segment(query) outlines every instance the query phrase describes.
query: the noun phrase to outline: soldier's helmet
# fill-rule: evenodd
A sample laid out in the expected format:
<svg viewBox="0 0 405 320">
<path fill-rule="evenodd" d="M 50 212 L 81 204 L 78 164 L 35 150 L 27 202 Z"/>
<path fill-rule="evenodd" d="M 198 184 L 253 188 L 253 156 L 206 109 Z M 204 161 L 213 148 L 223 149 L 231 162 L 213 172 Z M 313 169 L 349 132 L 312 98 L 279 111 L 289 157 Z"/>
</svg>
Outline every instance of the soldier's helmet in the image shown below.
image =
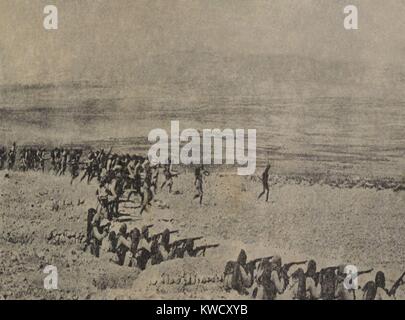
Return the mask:
<svg viewBox="0 0 405 320">
<path fill-rule="evenodd" d="M 344 264 L 340 264 L 338 267 L 337 274 L 343 276 L 341 275 L 345 275 L 345 271 L 346 265 Z"/>
<path fill-rule="evenodd" d="M 137 241 L 139 242 L 140 237 L 140 233 L 139 229 L 135 227 L 130 233 L 130 235 L 132 242 Z"/>
<path fill-rule="evenodd" d="M 119 229 L 119 233 L 122 235 L 126 235 L 127 231 L 127 225 L 126 223 L 122 223 Z"/>
<path fill-rule="evenodd" d="M 194 246 L 194 242 L 193 239 L 188 239 L 185 244 L 185 250 L 188 251 L 192 251 Z"/>
<path fill-rule="evenodd" d="M 241 250 L 238 256 L 237 261 L 239 264 L 244 265 L 246 264 L 247 260 L 247 255 L 244 249 L 241 249 Z"/>
<path fill-rule="evenodd" d="M 310 277 L 314 276 L 316 272 L 317 266 L 315 261 L 311 259 L 311 260 L 308 261 L 307 270 L 306 275 Z"/>
<path fill-rule="evenodd" d="M 375 280 L 376 287 L 385 288 L 385 274 L 381 271 L 379 271 L 376 273 Z"/>
</svg>

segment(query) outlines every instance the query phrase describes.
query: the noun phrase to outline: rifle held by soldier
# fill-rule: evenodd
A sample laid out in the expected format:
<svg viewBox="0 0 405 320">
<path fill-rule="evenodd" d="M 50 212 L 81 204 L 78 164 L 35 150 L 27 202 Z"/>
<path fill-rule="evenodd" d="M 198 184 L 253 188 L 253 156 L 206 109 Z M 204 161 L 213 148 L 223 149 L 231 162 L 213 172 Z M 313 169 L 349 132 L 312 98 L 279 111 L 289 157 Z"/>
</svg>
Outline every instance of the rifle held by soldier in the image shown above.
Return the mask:
<svg viewBox="0 0 405 320">
<path fill-rule="evenodd" d="M 274 257 L 273 256 L 269 256 L 267 257 L 263 257 L 251 260 L 246 264 L 250 264 L 255 265 L 260 261 L 266 260 L 270 260 Z"/>
<path fill-rule="evenodd" d="M 203 256 L 205 256 L 206 249 L 213 248 L 215 248 L 219 246 L 221 244 L 212 244 L 210 245 L 205 245 L 197 247 L 194 250 L 195 254 L 198 254 L 198 252 L 202 251 Z"/>
<path fill-rule="evenodd" d="M 161 232 L 156 234 L 155 234 L 151 236 L 151 239 L 155 240 L 156 239 L 160 238 L 163 234 L 165 232 Z M 169 234 L 174 234 L 179 233 L 179 230 L 172 230 L 174 231 L 169 231 Z"/>
<path fill-rule="evenodd" d="M 172 247 L 176 247 L 180 245 L 184 244 L 188 241 L 190 240 L 193 241 L 199 240 L 204 238 L 201 235 L 200 237 L 186 238 L 181 239 L 177 240 L 174 241 L 174 242 L 170 244 Z"/>
<path fill-rule="evenodd" d="M 394 284 L 390 290 L 389 290 L 388 294 L 391 296 L 395 295 L 396 291 L 399 287 L 400 286 L 404 284 L 404 280 L 403 279 L 405 275 L 405 271 L 400 277 Z"/>
</svg>

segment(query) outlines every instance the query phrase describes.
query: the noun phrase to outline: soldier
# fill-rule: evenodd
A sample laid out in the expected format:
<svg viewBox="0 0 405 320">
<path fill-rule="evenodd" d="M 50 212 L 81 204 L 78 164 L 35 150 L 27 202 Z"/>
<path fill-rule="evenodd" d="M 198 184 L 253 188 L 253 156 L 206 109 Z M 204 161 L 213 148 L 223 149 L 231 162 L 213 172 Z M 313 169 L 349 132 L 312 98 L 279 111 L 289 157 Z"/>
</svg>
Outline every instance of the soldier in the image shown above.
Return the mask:
<svg viewBox="0 0 405 320">
<path fill-rule="evenodd" d="M 102 178 L 100 182 L 99 187 L 96 192 L 96 195 L 100 208 L 99 212 L 109 220 L 111 221 L 113 217 L 111 211 L 110 211 L 108 195 L 109 195 L 108 190 L 107 184 L 108 182 L 108 177 L 106 176 Z"/>
<path fill-rule="evenodd" d="M 108 202 L 109 210 L 111 214 L 112 218 L 118 218 L 119 216 L 119 205 L 120 197 L 122 196 L 123 192 L 123 185 L 122 187 L 123 180 L 120 176 L 120 172 L 116 167 L 113 174 L 112 172 L 110 175 L 110 179 L 108 180 L 108 184 L 106 184 L 106 190 L 108 194 Z"/>
<path fill-rule="evenodd" d="M 13 144 L 8 153 L 8 170 L 12 170 L 14 167 L 16 159 L 16 144 L 14 141 Z"/>
<path fill-rule="evenodd" d="M 263 173 L 262 172 L 261 182 L 262 180 L 263 190 L 262 192 L 258 197 L 259 200 L 266 192 L 266 202 L 268 202 L 269 194 L 269 177 L 270 163 L 268 163 Z"/>
<path fill-rule="evenodd" d="M 162 254 L 160 250 L 159 243 L 157 239 L 154 239 L 151 244 L 151 248 L 150 255 L 149 259 L 146 265 L 146 267 L 153 265 L 159 264 L 164 261 L 163 255 Z"/>
<path fill-rule="evenodd" d="M 365 285 L 363 289 L 364 293 L 363 296 L 363 300 L 395 300 L 395 294 L 398 288 L 404 283 L 403 278 L 405 275 L 405 273 L 402 274 L 400 278 L 396 281 L 390 290 L 386 289 L 385 274 L 381 271 L 377 271 L 375 278 L 375 282 L 370 281 Z"/>
<path fill-rule="evenodd" d="M 77 152 L 73 152 L 70 157 L 69 162 L 69 166 L 70 170 L 71 178 L 70 184 L 72 185 L 74 180 L 79 176 L 80 166 L 80 154 Z"/>
<path fill-rule="evenodd" d="M 306 279 L 306 298 L 309 300 L 316 300 L 320 298 L 321 291 L 321 287 L 318 282 L 318 278 L 317 267 L 316 262 L 313 260 L 309 260 L 308 263 L 307 268 L 307 272 L 305 273 Z"/>
<path fill-rule="evenodd" d="M 5 160 L 6 162 L 6 158 L 7 156 L 6 151 L 4 147 L 1 147 L 0 150 L 0 170 L 2 170 L 4 166 Z"/>
<path fill-rule="evenodd" d="M 194 196 L 193 200 L 197 198 L 199 198 L 199 204 L 202 205 L 203 193 L 203 175 L 208 176 L 209 174 L 210 173 L 206 170 L 205 170 L 203 165 L 199 166 L 197 166 L 195 170 L 195 179 L 194 183 L 196 188 L 197 194 Z"/>
<path fill-rule="evenodd" d="M 142 215 L 143 211 L 148 211 L 148 207 L 152 205 L 151 202 L 153 199 L 153 193 L 151 189 L 150 183 L 148 179 L 145 179 L 144 183 L 141 190 L 142 197 L 142 202 L 140 211 L 140 215 Z"/>
<path fill-rule="evenodd" d="M 150 238 L 149 233 L 149 228 L 150 228 L 154 225 L 146 225 L 148 226 L 143 226 L 141 230 L 141 233 L 139 247 L 143 247 L 150 251 L 150 247 L 152 239 Z"/>
<path fill-rule="evenodd" d="M 56 176 L 61 169 L 62 161 L 61 153 L 62 155 L 63 149 L 56 148 L 55 157 L 55 174 Z"/>
<path fill-rule="evenodd" d="M 102 240 L 102 243 L 100 249 L 100 258 L 107 260 L 109 262 L 118 263 L 117 254 L 116 247 L 117 249 L 117 236 L 115 232 L 116 231 L 110 231 L 107 237 L 106 238 Z"/>
<path fill-rule="evenodd" d="M 245 250 L 242 249 L 239 254 L 236 262 L 230 261 L 226 264 L 224 275 L 224 282 L 225 290 L 229 291 L 232 290 L 236 290 L 240 294 L 245 295 L 249 294 L 248 288 L 252 286 L 253 282 L 253 278 L 251 273 L 248 269 L 247 262 L 247 256 Z"/>
<path fill-rule="evenodd" d="M 88 159 L 86 161 L 86 166 L 85 171 L 83 175 L 80 180 L 81 183 L 86 177 L 87 175 L 87 183 L 89 184 L 92 178 L 93 174 L 93 165 L 95 160 L 95 156 L 93 152 L 91 150 L 88 155 Z"/>
<path fill-rule="evenodd" d="M 136 258 L 137 262 L 137 266 L 142 270 L 144 270 L 151 255 L 151 250 L 152 240 L 149 236 L 149 228 L 153 225 L 150 225 L 142 227 L 140 240 L 138 246 L 137 254 Z"/>
<path fill-rule="evenodd" d="M 376 274 L 375 278 L 376 290 L 376 294 L 374 300 L 394 300 L 394 298 L 386 288 L 385 275 L 382 271 L 378 271 Z"/>
<path fill-rule="evenodd" d="M 132 194 L 138 194 L 141 198 L 141 204 L 143 201 L 143 194 L 141 191 L 142 184 L 141 173 L 142 168 L 141 163 L 137 158 L 136 156 L 133 156 L 131 161 L 129 162 L 127 166 L 128 174 L 130 188 L 133 189 L 129 192 L 127 200 L 128 199 L 129 200 Z"/>
<path fill-rule="evenodd" d="M 135 159 L 135 157 L 130 157 L 126 169 L 128 173 L 128 184 L 130 189 L 135 189 L 135 171 L 137 163 Z"/>
<path fill-rule="evenodd" d="M 138 228 L 135 227 L 130 233 L 131 244 L 130 253 L 131 253 L 130 260 L 128 264 L 128 266 L 131 266 L 135 268 L 139 268 L 137 259 L 138 257 L 138 249 L 141 236 L 141 234 Z"/>
<path fill-rule="evenodd" d="M 275 255 L 271 261 L 272 262 L 265 262 L 265 266 L 263 267 L 263 271 L 262 275 L 258 279 L 262 290 L 258 291 L 257 299 L 268 300 L 276 300 L 277 296 L 283 293 L 286 285 L 286 280 L 283 275 L 282 262 L 281 257 Z"/>
<path fill-rule="evenodd" d="M 37 157 L 40 168 L 40 169 L 43 173 L 45 170 L 45 161 L 48 159 L 45 159 L 45 149 L 43 149 L 39 148 L 37 151 Z"/>
<path fill-rule="evenodd" d="M 91 223 L 90 244 L 90 250 L 91 254 L 97 257 L 99 257 L 100 251 L 100 247 L 104 238 L 108 236 L 109 221 L 105 219 L 102 220 L 100 214 L 96 213 L 93 218 L 92 222 Z"/>
<path fill-rule="evenodd" d="M 162 183 L 161 188 L 162 190 L 166 183 L 169 189 L 169 193 L 171 193 L 173 184 L 173 177 L 177 176 L 177 173 L 173 171 L 172 172 L 172 168 L 171 159 L 168 160 L 169 163 L 164 165 L 164 169 L 163 172 L 165 177 L 165 181 Z"/>
<path fill-rule="evenodd" d="M 61 162 L 60 167 L 59 176 L 61 176 L 65 174 L 67 167 L 69 154 L 68 150 L 64 149 L 62 149 L 61 157 L 60 164 Z"/>
<path fill-rule="evenodd" d="M 337 275 L 336 280 L 337 278 L 336 286 L 335 299 L 340 300 L 355 300 L 355 295 L 354 290 L 346 288 L 346 284 L 345 280 L 347 276 L 345 272 L 345 269 L 346 265 L 339 265 L 339 267 L 337 271 Z"/>
<path fill-rule="evenodd" d="M 112 171 L 113 163 L 115 158 L 115 154 L 111 154 L 111 152 L 108 156 L 106 164 L 106 173 L 109 173 L 111 169 Z"/>
<path fill-rule="evenodd" d="M 302 268 L 298 268 L 291 276 L 291 280 L 282 294 L 280 294 L 279 299 L 280 300 L 306 300 L 307 296 L 306 295 L 307 288 L 306 287 L 306 277 L 303 269 Z"/>
<path fill-rule="evenodd" d="M 329 267 L 321 269 L 319 273 L 319 283 L 321 287 L 321 290 L 320 299 L 325 300 L 334 300 L 335 298 L 336 291 L 337 277 L 336 272 L 339 267 L 333 266 L 334 267 Z"/>
<path fill-rule="evenodd" d="M 52 169 L 55 173 L 56 169 L 56 148 L 55 148 L 51 150 L 51 163 Z"/>
<path fill-rule="evenodd" d="M 118 265 L 124 265 L 124 261 L 128 261 L 127 253 L 131 253 L 130 252 L 132 245 L 131 241 L 128 240 L 127 227 L 127 226 L 124 222 L 120 227 L 117 236 L 116 250 L 117 256 L 117 261 Z"/>
<path fill-rule="evenodd" d="M 160 250 L 164 261 L 168 260 L 171 254 L 172 248 L 170 244 L 170 231 L 169 229 L 165 229 L 163 232 L 161 237 Z"/>
</svg>

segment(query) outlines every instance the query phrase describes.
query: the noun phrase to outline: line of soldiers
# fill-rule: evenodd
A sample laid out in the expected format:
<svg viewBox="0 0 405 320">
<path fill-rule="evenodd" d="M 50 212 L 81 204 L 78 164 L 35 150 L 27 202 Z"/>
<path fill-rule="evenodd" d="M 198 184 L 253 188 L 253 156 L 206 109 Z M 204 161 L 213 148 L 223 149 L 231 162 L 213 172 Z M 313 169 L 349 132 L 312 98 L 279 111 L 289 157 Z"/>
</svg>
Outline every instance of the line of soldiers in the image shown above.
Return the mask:
<svg viewBox="0 0 405 320">
<path fill-rule="evenodd" d="M 111 222 L 104 218 L 93 208 L 88 210 L 87 225 L 87 237 L 85 250 L 89 250 L 91 254 L 97 257 L 106 257 L 111 261 L 121 266 L 125 266 L 137 268 L 143 270 L 149 266 L 159 264 L 165 261 L 178 258 L 204 256 L 207 249 L 218 247 L 220 244 L 214 244 L 195 246 L 195 241 L 202 239 L 203 237 L 184 238 L 171 241 L 171 235 L 179 233 L 179 229 L 171 231 L 168 229 L 156 234 L 150 235 L 150 229 L 154 225 L 146 225 L 140 230 L 136 227 L 129 231 L 126 223 L 122 223 L 119 228 L 118 232 L 111 230 Z"/>
<path fill-rule="evenodd" d="M 18 158 L 16 143 L 15 142 L 7 153 L 5 147 L 0 147 L 0 170 L 4 168 L 7 161 L 9 170 L 17 169 L 22 171 L 35 170 L 44 172 L 46 168 L 46 162 L 50 160 L 50 170 L 56 175 L 61 176 L 69 172 L 71 177 L 71 185 L 80 175 L 83 171 L 80 181 L 86 180 L 88 184 L 95 178 L 99 184 L 98 199 L 100 204 L 109 212 L 109 216 L 117 216 L 119 199 L 128 191 L 127 201 L 130 201 L 131 196 L 136 195 L 140 197 L 141 206 L 140 213 L 146 212 L 158 190 L 159 169 L 163 167 L 163 176 L 164 180 L 160 186 L 160 190 L 166 187 L 171 194 L 173 186 L 173 178 L 178 176 L 178 172 L 173 170 L 170 157 L 165 165 L 153 164 L 145 157 L 134 154 L 120 155 L 112 152 L 112 148 L 107 152 L 103 149 L 88 152 L 87 157 L 83 160 L 84 149 L 76 148 L 56 147 L 49 151 L 41 147 L 19 147 Z M 194 184 L 197 191 L 193 199 L 198 199 L 201 206 L 203 198 L 203 177 L 210 175 L 203 165 L 195 166 L 195 177 Z M 18 168 L 14 167 L 18 159 Z"/>
<path fill-rule="evenodd" d="M 80 182 L 86 179 L 88 184 L 96 177 L 99 184 L 99 189 L 97 193 L 97 197 L 101 206 L 108 212 L 108 219 L 118 216 L 118 204 L 125 191 L 128 190 L 128 196 L 127 201 L 129 201 L 132 195 L 138 195 L 141 199 L 141 215 L 151 204 L 151 202 L 158 189 L 158 181 L 160 165 L 151 165 L 147 158 L 137 155 L 120 155 L 112 152 L 111 148 L 107 153 L 104 149 L 88 152 L 87 159 L 83 160 L 83 149 L 77 148 L 54 148 L 48 152 L 46 149 L 38 147 L 25 147 L 19 148 L 18 157 L 16 144 L 14 142 L 8 153 L 4 147 L 0 147 L 0 169 L 4 168 L 7 161 L 9 170 L 17 169 L 22 171 L 35 170 L 45 171 L 46 162 L 50 160 L 50 170 L 56 175 L 61 176 L 69 172 L 71 176 L 71 185 L 77 177 L 78 178 L 83 170 Z M 173 185 L 173 177 L 177 176 L 170 163 L 163 165 L 163 172 L 165 180 L 161 186 L 161 190 L 166 184 L 169 188 L 170 193 Z M 19 164 L 17 168 L 15 164 L 17 160 Z"/>
<path fill-rule="evenodd" d="M 237 260 L 227 262 L 224 273 L 224 286 L 226 291 L 235 290 L 240 294 L 249 296 L 254 299 L 267 300 L 354 300 L 388 300 L 395 299 L 395 294 L 397 290 L 404 282 L 405 271 L 391 288 L 386 288 L 385 275 L 382 271 L 378 271 L 375 276 L 375 281 L 369 281 L 362 287 L 351 285 L 362 274 L 371 273 L 373 269 L 356 272 L 355 274 L 347 273 L 346 265 L 333 266 L 324 268 L 318 271 L 315 260 L 293 262 L 284 264 L 280 256 L 270 256 L 248 261 L 245 250 L 241 250 Z M 300 267 L 290 272 L 292 266 L 307 265 L 306 271 Z"/>
</svg>

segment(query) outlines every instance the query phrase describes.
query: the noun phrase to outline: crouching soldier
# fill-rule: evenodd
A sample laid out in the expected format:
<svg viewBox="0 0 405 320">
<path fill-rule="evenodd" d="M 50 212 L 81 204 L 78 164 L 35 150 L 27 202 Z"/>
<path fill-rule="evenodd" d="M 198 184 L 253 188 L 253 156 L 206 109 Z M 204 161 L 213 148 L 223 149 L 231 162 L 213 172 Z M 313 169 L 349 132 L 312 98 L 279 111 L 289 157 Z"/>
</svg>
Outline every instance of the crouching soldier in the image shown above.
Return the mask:
<svg viewBox="0 0 405 320">
<path fill-rule="evenodd" d="M 169 229 L 165 229 L 161 234 L 158 234 L 161 239 L 159 243 L 157 236 L 152 242 L 150 248 L 150 257 L 146 266 L 146 267 L 157 264 L 161 263 L 161 262 L 169 260 L 176 247 L 170 245 L 170 234 L 178 231 L 176 230 L 171 232 Z"/>
<path fill-rule="evenodd" d="M 257 276 L 258 289 L 256 299 L 263 300 L 276 300 L 277 296 L 283 293 L 285 288 L 285 278 L 281 275 L 283 274 L 281 257 L 277 256 L 274 256 L 271 261 L 264 261 L 262 268 L 263 270 L 261 274 Z"/>
<path fill-rule="evenodd" d="M 110 224 L 109 221 L 104 219 L 102 220 L 100 214 L 96 213 L 93 218 L 90 225 L 89 241 L 90 251 L 91 254 L 97 257 L 99 257 L 100 253 L 100 249 L 103 239 L 107 237 L 108 235 L 109 228 Z M 96 210 L 94 209 L 89 209 L 92 210 Z"/>
<path fill-rule="evenodd" d="M 236 290 L 239 294 L 248 295 L 249 293 L 247 289 L 252 286 L 253 278 L 252 274 L 249 272 L 247 264 L 247 256 L 245 250 L 242 249 L 239 254 L 238 258 L 236 262 L 232 261 L 228 261 L 225 268 L 224 275 L 224 282 L 225 290 L 228 291 L 232 290 Z"/>
<path fill-rule="evenodd" d="M 117 260 L 117 264 L 122 266 L 125 265 L 129 266 L 129 262 L 130 258 L 128 255 L 132 254 L 131 253 L 131 248 L 132 244 L 130 240 L 126 239 L 128 238 L 127 230 L 127 226 L 124 222 L 120 227 L 119 231 L 117 235 L 116 248 Z M 128 261 L 127 264 L 124 262 Z"/>
</svg>

